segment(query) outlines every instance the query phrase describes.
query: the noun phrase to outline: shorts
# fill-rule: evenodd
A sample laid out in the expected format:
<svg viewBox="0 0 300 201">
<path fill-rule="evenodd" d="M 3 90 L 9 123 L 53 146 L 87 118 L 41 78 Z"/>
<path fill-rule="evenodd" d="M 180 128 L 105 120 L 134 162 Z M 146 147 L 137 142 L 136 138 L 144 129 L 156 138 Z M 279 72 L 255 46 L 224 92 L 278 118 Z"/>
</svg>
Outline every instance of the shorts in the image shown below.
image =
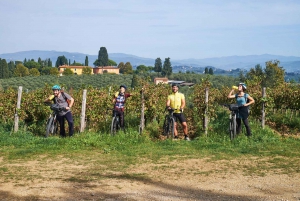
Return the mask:
<svg viewBox="0 0 300 201">
<path fill-rule="evenodd" d="M 186 119 L 183 113 L 173 113 L 173 117 L 174 117 L 176 123 L 179 119 L 180 123 L 186 122 Z"/>
</svg>

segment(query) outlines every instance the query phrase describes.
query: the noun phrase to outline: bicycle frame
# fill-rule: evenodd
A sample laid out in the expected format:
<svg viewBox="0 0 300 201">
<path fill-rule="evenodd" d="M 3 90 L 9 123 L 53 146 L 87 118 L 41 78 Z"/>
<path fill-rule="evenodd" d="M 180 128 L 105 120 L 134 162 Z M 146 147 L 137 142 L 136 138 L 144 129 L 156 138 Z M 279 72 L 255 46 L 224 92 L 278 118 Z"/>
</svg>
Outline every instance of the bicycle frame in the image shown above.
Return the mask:
<svg viewBox="0 0 300 201">
<path fill-rule="evenodd" d="M 163 135 L 167 137 L 168 138 L 174 138 L 175 121 L 174 116 L 173 118 L 173 114 L 175 110 L 172 107 L 169 111 L 169 114 L 165 116 L 163 128 Z"/>
<path fill-rule="evenodd" d="M 115 110 L 116 109 L 112 109 L 113 113 L 113 117 L 112 119 L 110 131 L 111 131 L 111 135 L 114 136 L 118 131 L 121 127 L 120 119 Z"/>
<path fill-rule="evenodd" d="M 53 111 L 50 115 L 47 121 L 46 128 L 46 129 L 45 137 L 47 137 L 51 134 L 53 135 L 57 133 L 58 129 L 57 114 L 57 112 L 64 110 L 65 108 L 57 106 L 56 104 L 44 103 L 49 106 L 50 106 L 51 110 Z"/>
<path fill-rule="evenodd" d="M 238 111 L 239 108 L 237 104 L 231 104 L 227 105 L 224 105 L 228 107 L 231 112 L 230 113 L 229 120 L 230 118 L 229 123 L 229 129 L 230 139 L 232 140 L 236 137 L 237 133 L 237 123 L 236 118 Z"/>
</svg>

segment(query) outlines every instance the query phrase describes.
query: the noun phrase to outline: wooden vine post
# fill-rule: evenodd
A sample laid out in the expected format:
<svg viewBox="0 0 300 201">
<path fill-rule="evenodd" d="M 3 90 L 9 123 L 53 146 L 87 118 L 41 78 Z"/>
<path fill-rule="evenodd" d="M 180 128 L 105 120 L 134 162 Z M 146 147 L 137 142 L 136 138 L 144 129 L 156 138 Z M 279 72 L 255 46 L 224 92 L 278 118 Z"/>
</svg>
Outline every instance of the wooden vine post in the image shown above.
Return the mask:
<svg viewBox="0 0 300 201">
<path fill-rule="evenodd" d="M 80 119 L 81 117 L 80 122 L 80 132 L 84 132 L 85 126 L 86 126 L 85 123 L 85 119 L 86 105 L 86 101 L 87 91 L 85 88 L 83 91 L 82 106 L 81 114 Z"/>
<path fill-rule="evenodd" d="M 209 89 L 207 88 L 205 88 L 205 104 L 204 119 L 204 124 L 205 134 L 207 137 L 208 131 L 208 99 Z"/>
<path fill-rule="evenodd" d="M 262 121 L 261 122 L 263 130 L 265 127 L 265 101 L 263 101 L 262 104 Z M 263 87 L 262 92 L 262 98 L 264 99 L 266 96 L 266 89 L 267 88 Z"/>
<path fill-rule="evenodd" d="M 22 86 L 19 86 L 18 90 L 17 105 L 14 118 L 14 132 L 17 132 L 19 127 L 19 121 L 18 110 L 20 109 L 21 103 L 22 90 Z"/>
<path fill-rule="evenodd" d="M 141 100 L 142 104 L 141 107 L 141 113 L 140 128 L 140 135 L 143 131 L 145 126 L 144 123 L 145 122 L 144 115 L 144 104 L 145 106 L 144 99 L 144 92 L 142 88 L 141 95 Z"/>
</svg>

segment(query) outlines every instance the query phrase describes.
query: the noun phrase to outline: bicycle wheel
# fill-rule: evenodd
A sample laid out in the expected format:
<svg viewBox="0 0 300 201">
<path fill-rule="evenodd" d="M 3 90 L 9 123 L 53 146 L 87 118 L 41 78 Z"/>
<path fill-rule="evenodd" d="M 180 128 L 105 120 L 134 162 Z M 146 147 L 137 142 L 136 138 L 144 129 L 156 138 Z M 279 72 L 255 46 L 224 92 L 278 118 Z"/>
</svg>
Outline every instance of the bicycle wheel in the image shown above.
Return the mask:
<svg viewBox="0 0 300 201">
<path fill-rule="evenodd" d="M 237 125 L 236 122 L 236 117 L 235 119 L 234 115 L 230 121 L 230 139 L 233 140 L 236 136 Z"/>
<path fill-rule="evenodd" d="M 165 116 L 163 127 L 163 135 L 168 137 L 169 128 L 168 121 L 168 116 Z"/>
<path fill-rule="evenodd" d="M 174 118 L 170 118 L 169 123 L 169 133 L 168 131 L 169 134 L 167 135 L 173 139 L 174 137 L 174 133 L 175 123 Z"/>
<path fill-rule="evenodd" d="M 118 128 L 117 129 L 118 125 L 118 117 L 114 117 L 112 118 L 111 129 L 111 134 L 113 137 L 116 133 Z"/>
<path fill-rule="evenodd" d="M 50 133 L 51 135 L 52 131 L 51 133 L 52 130 L 54 118 L 52 115 L 48 120 L 46 126 L 46 130 L 45 137 L 48 137 Z"/>
</svg>

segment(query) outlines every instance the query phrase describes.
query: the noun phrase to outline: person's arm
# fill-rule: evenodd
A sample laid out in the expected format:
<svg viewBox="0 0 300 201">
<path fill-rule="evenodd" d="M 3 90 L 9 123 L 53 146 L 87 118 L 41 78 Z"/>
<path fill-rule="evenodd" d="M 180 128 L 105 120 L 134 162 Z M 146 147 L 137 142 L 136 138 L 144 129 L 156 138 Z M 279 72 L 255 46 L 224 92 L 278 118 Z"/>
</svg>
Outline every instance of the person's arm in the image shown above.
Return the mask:
<svg viewBox="0 0 300 201">
<path fill-rule="evenodd" d="M 248 98 L 250 101 L 243 106 L 248 106 L 255 103 L 255 100 L 249 95 L 248 94 Z"/>
<path fill-rule="evenodd" d="M 166 106 L 168 108 L 170 108 L 170 99 L 167 99 Z"/>
<path fill-rule="evenodd" d="M 68 100 L 70 100 L 69 106 L 65 108 L 68 110 L 70 110 L 74 103 L 74 99 L 71 97 L 72 98 Z"/>
<path fill-rule="evenodd" d="M 233 94 L 234 90 L 233 88 L 228 95 L 227 97 L 230 98 L 235 98 L 235 94 Z"/>
<path fill-rule="evenodd" d="M 183 110 L 186 104 L 184 96 L 181 100 L 181 104 L 180 111 L 184 111 Z"/>
<path fill-rule="evenodd" d="M 55 95 L 51 95 L 46 99 L 45 98 L 44 102 L 49 102 L 53 100 L 54 96 Z"/>
</svg>

